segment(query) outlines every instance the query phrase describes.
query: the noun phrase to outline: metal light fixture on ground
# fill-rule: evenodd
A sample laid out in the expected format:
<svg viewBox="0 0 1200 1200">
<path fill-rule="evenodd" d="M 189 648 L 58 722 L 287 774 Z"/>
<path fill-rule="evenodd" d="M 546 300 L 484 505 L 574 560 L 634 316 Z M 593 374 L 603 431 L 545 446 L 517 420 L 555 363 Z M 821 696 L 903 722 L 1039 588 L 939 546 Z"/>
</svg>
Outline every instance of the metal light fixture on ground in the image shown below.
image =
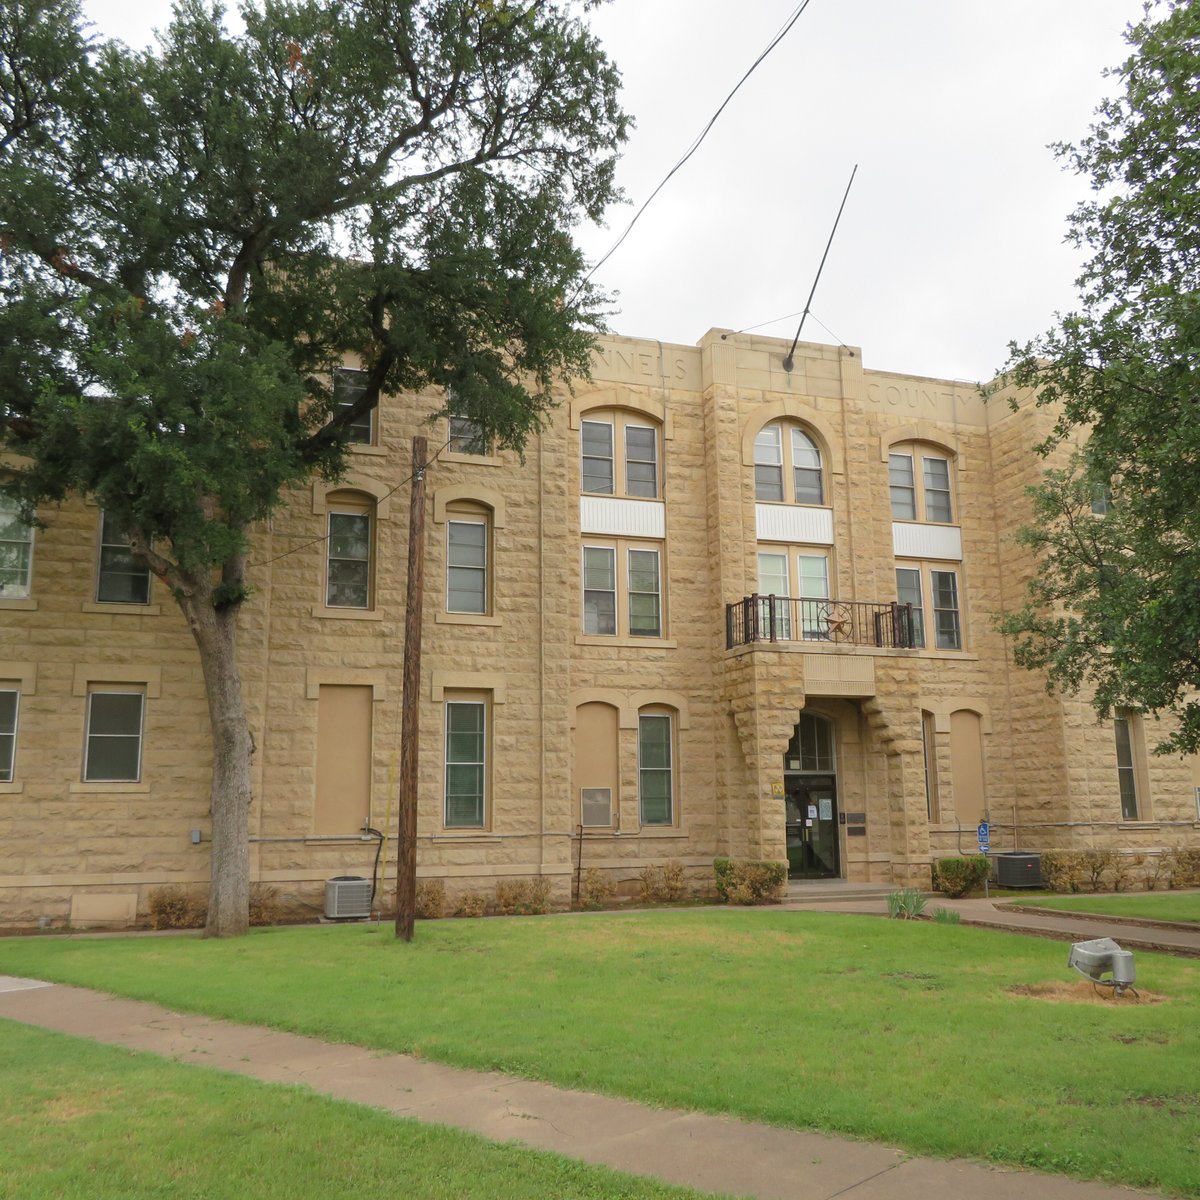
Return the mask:
<svg viewBox="0 0 1200 1200">
<path fill-rule="evenodd" d="M 1093 983 L 1096 988 L 1112 988 L 1114 996 L 1122 996 L 1128 989 L 1136 996 L 1134 957 L 1131 951 L 1123 950 L 1112 938 L 1100 938 L 1072 944 L 1067 964 Z"/>
</svg>

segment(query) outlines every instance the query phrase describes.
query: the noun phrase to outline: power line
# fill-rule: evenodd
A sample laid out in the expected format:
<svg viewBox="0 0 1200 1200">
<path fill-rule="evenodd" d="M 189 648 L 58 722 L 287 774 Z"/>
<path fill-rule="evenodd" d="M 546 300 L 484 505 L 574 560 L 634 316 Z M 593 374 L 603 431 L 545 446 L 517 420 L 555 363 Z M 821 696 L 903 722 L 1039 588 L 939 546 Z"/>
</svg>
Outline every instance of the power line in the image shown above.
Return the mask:
<svg viewBox="0 0 1200 1200">
<path fill-rule="evenodd" d="M 682 156 L 668 172 L 650 195 L 639 208 L 619 238 L 595 265 L 590 269 L 572 295 L 572 301 L 599 268 L 606 262 L 625 240 L 647 208 L 669 181 L 695 153 L 733 97 L 759 66 L 790 31 L 812 0 L 803 0 L 728 94 L 699 134 Z"/>
<path fill-rule="evenodd" d="M 332 533 L 325 534 L 305 541 L 269 559 L 247 562 L 246 567 L 264 567 L 308 547 L 328 541 Z M 387 499 L 406 484 L 412 481 L 414 476 L 412 473 L 397 483 L 376 500 L 376 505 Z M 450 444 L 448 439 L 426 463 L 422 470 L 427 470 L 434 465 L 441 453 L 447 449 Z"/>
</svg>

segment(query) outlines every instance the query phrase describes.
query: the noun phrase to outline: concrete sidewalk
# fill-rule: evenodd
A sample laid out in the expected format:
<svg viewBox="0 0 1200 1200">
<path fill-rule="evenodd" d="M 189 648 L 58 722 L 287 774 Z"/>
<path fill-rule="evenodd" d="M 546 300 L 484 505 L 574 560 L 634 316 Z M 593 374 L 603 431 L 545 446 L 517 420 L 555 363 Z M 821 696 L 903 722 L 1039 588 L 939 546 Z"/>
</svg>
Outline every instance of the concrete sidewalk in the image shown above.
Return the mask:
<svg viewBox="0 0 1200 1200">
<path fill-rule="evenodd" d="M 1124 948 L 1160 951 L 1187 957 L 1200 957 L 1200 927 L 1187 928 L 1177 924 L 1159 924 L 1149 921 L 1125 923 L 1117 917 L 1069 912 L 1065 910 L 1029 912 L 1007 907 L 1012 900 L 956 899 L 937 896 L 927 901 L 926 912 L 941 907 L 959 913 L 963 924 L 993 928 L 1010 932 L 1072 942 L 1110 936 Z M 864 897 L 843 900 L 826 898 L 810 901 L 790 895 L 780 908 L 798 911 L 823 911 L 869 915 L 887 915 L 886 898 Z"/>
<path fill-rule="evenodd" d="M 970 1161 L 912 1158 L 897 1149 L 677 1110 L 666 1110 L 499 1075 L 445 1067 L 415 1058 L 171 1012 L 152 1004 L 120 999 L 89 990 L 0 976 L 0 1017 L 273 1083 L 303 1084 L 323 1094 L 383 1109 L 393 1114 L 468 1130 L 494 1140 L 514 1141 L 625 1171 L 703 1190 L 774 1200 L 964 1200 L 1128 1200 L 1150 1194 L 1026 1172 L 1004 1171 Z"/>
</svg>

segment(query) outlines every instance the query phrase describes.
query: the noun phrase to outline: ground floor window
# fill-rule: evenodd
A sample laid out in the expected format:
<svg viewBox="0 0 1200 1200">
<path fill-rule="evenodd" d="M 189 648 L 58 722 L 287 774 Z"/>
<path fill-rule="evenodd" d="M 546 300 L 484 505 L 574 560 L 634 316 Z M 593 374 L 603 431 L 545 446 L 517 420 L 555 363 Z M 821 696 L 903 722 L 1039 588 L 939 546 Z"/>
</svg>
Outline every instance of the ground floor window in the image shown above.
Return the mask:
<svg viewBox="0 0 1200 1200">
<path fill-rule="evenodd" d="M 15 751 L 20 692 L 14 689 L 2 689 L 0 693 L 0 782 L 12 782 L 14 777 Z"/>
<path fill-rule="evenodd" d="M 674 820 L 672 722 L 669 714 L 652 712 L 639 714 L 638 741 L 639 795 L 640 821 L 642 825 L 670 825 Z"/>
<path fill-rule="evenodd" d="M 140 691 L 116 691 L 97 688 L 88 694 L 83 780 L 87 782 L 137 782 L 140 778 L 140 768 L 145 694 Z"/>
<path fill-rule="evenodd" d="M 446 700 L 445 708 L 444 823 L 446 828 L 484 828 L 486 815 L 488 708 L 485 699 Z"/>
</svg>

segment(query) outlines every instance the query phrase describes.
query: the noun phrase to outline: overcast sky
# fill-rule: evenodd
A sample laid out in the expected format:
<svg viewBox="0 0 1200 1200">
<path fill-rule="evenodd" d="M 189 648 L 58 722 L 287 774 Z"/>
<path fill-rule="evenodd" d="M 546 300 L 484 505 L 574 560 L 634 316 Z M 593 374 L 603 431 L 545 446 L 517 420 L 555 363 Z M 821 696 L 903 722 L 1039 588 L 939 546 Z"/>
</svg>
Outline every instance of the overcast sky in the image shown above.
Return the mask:
<svg viewBox="0 0 1200 1200">
<path fill-rule="evenodd" d="M 671 180 L 595 279 L 618 297 L 613 332 L 691 344 L 711 327 L 740 329 L 766 322 L 761 333 L 792 338 L 852 168 L 860 166 L 804 331 L 804 340 L 861 345 L 866 367 L 970 380 L 989 379 L 1005 358 L 1007 341 L 1031 337 L 1072 304 L 1079 256 L 1063 242 L 1066 215 L 1087 190 L 1085 182 L 1064 172 L 1047 146 L 1084 135 L 1100 99 L 1118 88 L 1101 74 L 1126 56 L 1121 32 L 1140 15 L 1141 0 L 813 0 L 788 35 L 742 87 L 696 154 Z M 590 18 L 625 77 L 625 105 L 637 122 L 618 177 L 633 205 L 611 211 L 608 229 L 581 231 L 584 248 L 598 260 L 797 6 L 797 0 L 614 0 Z M 101 33 L 142 45 L 169 19 L 169 0 L 85 0 L 84 9 Z"/>
</svg>

